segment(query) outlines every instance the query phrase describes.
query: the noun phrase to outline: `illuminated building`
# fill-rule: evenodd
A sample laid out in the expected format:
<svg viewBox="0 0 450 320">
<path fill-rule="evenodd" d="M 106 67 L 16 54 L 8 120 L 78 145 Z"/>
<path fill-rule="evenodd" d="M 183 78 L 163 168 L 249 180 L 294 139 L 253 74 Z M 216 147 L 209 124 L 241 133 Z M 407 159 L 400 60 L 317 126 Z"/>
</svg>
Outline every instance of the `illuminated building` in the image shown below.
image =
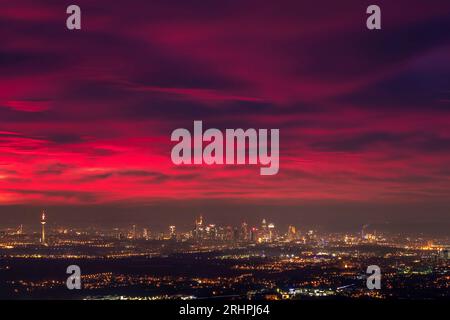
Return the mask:
<svg viewBox="0 0 450 320">
<path fill-rule="evenodd" d="M 269 238 L 269 235 L 267 223 L 266 219 L 263 219 L 261 225 L 261 230 L 258 238 L 258 242 L 267 242 Z"/>
<path fill-rule="evenodd" d="M 262 230 L 263 232 L 267 231 L 267 224 L 266 219 L 263 219 L 262 222 L 262 226 L 261 224 Z"/>
<path fill-rule="evenodd" d="M 132 228 L 132 239 L 136 239 L 137 234 L 136 233 L 136 225 L 133 225 Z"/>
<path fill-rule="evenodd" d="M 447 247 L 443 247 L 438 249 L 438 257 L 441 259 L 446 260 L 450 260 L 450 249 L 447 245 Z"/>
<path fill-rule="evenodd" d="M 239 230 L 237 227 L 234 227 L 233 230 L 232 240 L 234 241 L 238 241 L 240 237 L 238 236 L 240 235 Z"/>
<path fill-rule="evenodd" d="M 363 226 L 361 230 L 361 239 L 365 239 L 365 230 L 368 226 L 368 224 L 367 224 L 363 225 Z"/>
<path fill-rule="evenodd" d="M 268 239 L 271 243 L 275 238 L 275 225 L 273 223 L 269 223 L 268 226 Z"/>
<path fill-rule="evenodd" d="M 172 226 L 169 226 L 169 230 L 170 236 L 171 239 L 175 239 L 176 237 L 176 227 L 174 225 L 170 225 Z"/>
<path fill-rule="evenodd" d="M 249 233 L 248 226 L 246 222 L 243 222 L 241 226 L 240 237 L 241 240 L 246 241 L 247 241 L 249 237 Z"/>
<path fill-rule="evenodd" d="M 46 242 L 45 231 L 46 217 L 45 210 L 42 211 L 41 222 L 42 227 L 41 234 L 41 244 L 45 245 L 47 244 Z"/>
<path fill-rule="evenodd" d="M 202 239 L 204 235 L 204 228 L 203 223 L 204 223 L 202 215 L 200 215 L 198 219 L 195 220 L 195 225 L 193 235 L 195 239 Z"/>
<path fill-rule="evenodd" d="M 234 235 L 233 228 L 231 226 L 227 226 L 226 229 L 225 240 L 229 241 L 233 240 Z"/>
<path fill-rule="evenodd" d="M 143 238 L 146 240 L 150 239 L 149 238 L 149 232 L 147 228 L 144 228 L 143 231 Z"/>
<path fill-rule="evenodd" d="M 203 218 L 201 214 L 197 220 L 196 218 L 196 225 L 198 226 L 202 226 L 203 224 Z"/>
<path fill-rule="evenodd" d="M 212 239 L 213 240 L 217 239 L 218 234 L 217 229 L 215 224 L 209 224 L 209 225 L 205 227 L 205 235 L 208 239 Z"/>
<path fill-rule="evenodd" d="M 296 239 L 296 230 L 295 226 L 289 225 L 288 228 L 287 237 L 289 241 L 292 241 Z"/>
<path fill-rule="evenodd" d="M 257 241 L 258 237 L 258 229 L 254 227 L 253 226 L 250 230 L 249 235 L 249 239 L 252 243 L 253 242 Z"/>
</svg>

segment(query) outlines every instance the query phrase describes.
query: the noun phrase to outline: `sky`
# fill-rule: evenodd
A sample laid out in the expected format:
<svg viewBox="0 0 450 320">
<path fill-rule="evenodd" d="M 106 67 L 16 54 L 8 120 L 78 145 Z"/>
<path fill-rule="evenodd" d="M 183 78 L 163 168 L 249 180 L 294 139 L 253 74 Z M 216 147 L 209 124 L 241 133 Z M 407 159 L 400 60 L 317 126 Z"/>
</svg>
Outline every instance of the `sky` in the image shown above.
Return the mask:
<svg viewBox="0 0 450 320">
<path fill-rule="evenodd" d="M 286 221 L 357 224 L 373 220 L 405 222 L 450 227 L 450 1 L 375 1 L 381 7 L 382 30 L 369 31 L 366 27 L 368 1 L 171 1 L 75 1 L 82 11 L 82 29 L 71 31 L 65 27 L 67 1 L 0 1 L 0 219 L 12 225 L 46 207 L 54 218 L 72 221 L 74 213 L 100 223 L 114 217 L 144 221 L 193 220 L 193 216 L 202 213 L 220 220 L 255 219 L 267 214 L 274 219 Z M 177 128 L 193 129 L 193 120 L 202 120 L 204 128 L 280 128 L 280 170 L 276 176 L 260 176 L 258 166 L 175 166 L 170 159 L 170 133 Z"/>
</svg>

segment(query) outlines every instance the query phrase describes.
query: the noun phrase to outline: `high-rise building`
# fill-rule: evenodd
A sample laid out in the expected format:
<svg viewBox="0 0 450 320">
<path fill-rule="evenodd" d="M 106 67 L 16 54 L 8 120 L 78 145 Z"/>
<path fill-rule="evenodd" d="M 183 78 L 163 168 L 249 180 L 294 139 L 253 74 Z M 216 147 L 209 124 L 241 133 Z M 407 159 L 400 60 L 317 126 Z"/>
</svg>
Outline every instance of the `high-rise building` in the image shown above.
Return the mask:
<svg viewBox="0 0 450 320">
<path fill-rule="evenodd" d="M 145 240 L 149 240 L 149 232 L 147 228 L 144 228 L 143 231 L 143 237 Z"/>
<path fill-rule="evenodd" d="M 169 230 L 170 236 L 171 239 L 175 239 L 176 237 L 176 227 L 174 225 L 170 225 L 172 226 L 169 226 Z"/>
<path fill-rule="evenodd" d="M 247 241 L 248 241 L 249 237 L 249 233 L 248 226 L 246 222 L 243 222 L 241 226 L 240 236 L 240 240 Z"/>
<path fill-rule="evenodd" d="M 291 225 L 290 224 L 288 228 L 287 239 L 290 241 L 292 241 L 296 239 L 296 227 Z"/>
<path fill-rule="evenodd" d="M 264 220 L 263 218 L 261 227 L 263 232 L 265 232 L 267 229 L 267 223 L 265 218 Z"/>
<path fill-rule="evenodd" d="M 232 240 L 234 241 L 238 241 L 239 239 L 239 229 L 236 227 L 233 228 Z"/>
<path fill-rule="evenodd" d="M 261 225 L 261 229 L 258 236 L 260 242 L 267 242 L 269 238 L 269 232 L 267 223 L 266 219 L 263 219 Z"/>
<path fill-rule="evenodd" d="M 193 233 L 194 238 L 197 239 L 202 239 L 204 236 L 204 231 L 203 218 L 201 214 L 198 219 L 195 220 L 195 225 Z"/>
<path fill-rule="evenodd" d="M 366 237 L 366 236 L 365 232 L 366 228 L 370 225 L 366 224 L 362 226 L 361 233 L 361 239 L 365 239 Z"/>
<path fill-rule="evenodd" d="M 132 228 L 132 238 L 133 240 L 137 238 L 136 225 L 133 225 Z"/>
<path fill-rule="evenodd" d="M 205 227 L 204 232 L 207 239 L 216 240 L 217 238 L 217 234 L 218 234 L 216 225 L 214 224 L 209 224 L 209 225 Z"/>
<path fill-rule="evenodd" d="M 250 241 L 252 242 L 256 242 L 258 237 L 258 229 L 254 227 L 253 226 L 250 230 L 250 235 L 249 233 Z"/>
<path fill-rule="evenodd" d="M 41 232 L 41 244 L 46 245 L 46 238 L 45 231 L 46 217 L 45 210 L 42 211 L 41 220 L 42 229 Z"/>
<path fill-rule="evenodd" d="M 275 225 L 273 223 L 269 223 L 268 226 L 268 241 L 273 242 L 275 239 L 276 234 L 275 231 Z"/>
<path fill-rule="evenodd" d="M 444 260 L 445 259 L 450 260 L 450 249 L 448 248 L 442 248 L 444 249 L 440 250 L 440 254 Z"/>
<path fill-rule="evenodd" d="M 226 241 L 230 241 L 233 240 L 234 235 L 234 231 L 232 227 L 231 226 L 227 226 L 226 229 L 225 239 Z"/>
<path fill-rule="evenodd" d="M 196 225 L 198 226 L 202 226 L 203 224 L 203 218 L 201 214 L 197 220 L 196 218 Z"/>
</svg>

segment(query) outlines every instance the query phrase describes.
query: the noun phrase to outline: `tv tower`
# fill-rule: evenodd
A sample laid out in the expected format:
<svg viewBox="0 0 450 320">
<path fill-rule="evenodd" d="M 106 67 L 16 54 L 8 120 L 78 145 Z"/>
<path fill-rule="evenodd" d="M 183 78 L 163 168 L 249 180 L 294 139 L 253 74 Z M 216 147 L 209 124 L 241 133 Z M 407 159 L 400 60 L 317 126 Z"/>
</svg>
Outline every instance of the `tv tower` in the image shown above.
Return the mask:
<svg viewBox="0 0 450 320">
<path fill-rule="evenodd" d="M 46 222 L 45 218 L 46 220 L 45 210 L 42 211 L 41 222 L 42 227 L 41 238 L 41 243 L 44 245 L 46 245 L 45 232 L 45 226 Z"/>
</svg>

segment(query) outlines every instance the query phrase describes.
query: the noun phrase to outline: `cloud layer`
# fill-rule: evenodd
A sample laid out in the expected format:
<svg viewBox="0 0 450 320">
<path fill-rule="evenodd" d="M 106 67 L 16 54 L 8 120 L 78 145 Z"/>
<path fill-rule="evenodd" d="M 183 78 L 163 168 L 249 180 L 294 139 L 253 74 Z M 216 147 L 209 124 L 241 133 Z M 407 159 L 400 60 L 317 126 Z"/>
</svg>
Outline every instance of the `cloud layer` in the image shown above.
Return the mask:
<svg viewBox="0 0 450 320">
<path fill-rule="evenodd" d="M 365 1 L 322 1 L 306 4 L 296 1 L 269 2 L 253 1 L 77 1 L 82 10 L 82 31 L 70 31 L 65 28 L 64 2 L 16 0 L 2 5 L 0 20 L 2 39 L 0 57 L 0 204 L 81 204 L 150 203 L 156 201 L 219 199 L 235 202 L 279 202 L 284 204 L 317 201 L 395 202 L 448 201 L 450 194 L 450 5 L 447 1 L 381 1 L 383 30 L 373 32 L 365 29 Z M 280 172 L 277 176 L 261 177 L 254 166 L 175 167 L 170 161 L 170 132 L 179 127 L 192 129 L 193 120 L 202 120 L 205 127 L 228 128 L 279 128 L 281 149 Z"/>
</svg>

